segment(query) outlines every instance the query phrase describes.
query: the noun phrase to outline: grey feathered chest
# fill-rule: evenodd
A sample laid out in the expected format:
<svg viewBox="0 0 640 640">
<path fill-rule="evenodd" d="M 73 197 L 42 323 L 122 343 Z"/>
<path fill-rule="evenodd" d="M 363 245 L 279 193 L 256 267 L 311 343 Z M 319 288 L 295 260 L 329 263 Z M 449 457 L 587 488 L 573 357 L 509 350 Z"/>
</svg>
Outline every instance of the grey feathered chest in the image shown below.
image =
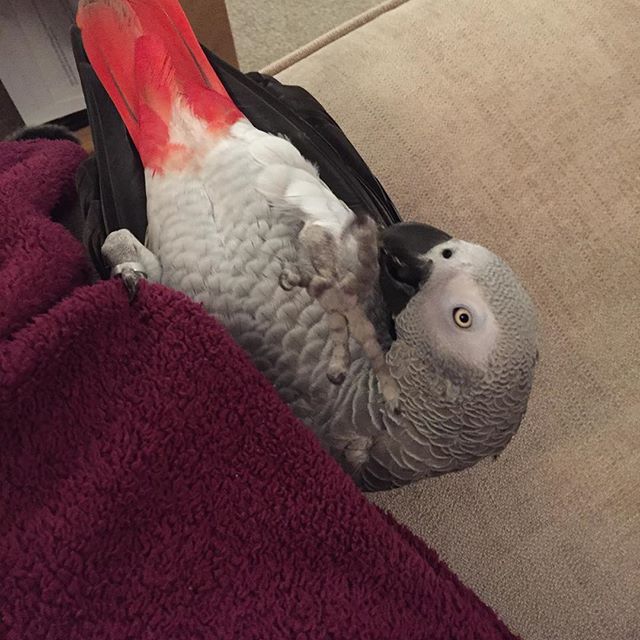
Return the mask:
<svg viewBox="0 0 640 640">
<path fill-rule="evenodd" d="M 354 396 L 363 390 L 353 382 L 367 364 L 357 344 L 352 344 L 353 361 L 348 377 L 340 387 L 332 384 L 326 376 L 330 352 L 326 314 L 304 289 L 285 290 L 278 284 L 283 265 L 297 261 L 296 238 L 301 225 L 291 221 L 292 217 L 272 206 L 255 192 L 260 167 L 246 159 L 247 148 L 238 144 L 216 149 L 206 163 L 207 171 L 187 179 L 181 174 L 171 181 L 166 174 L 159 180 L 148 174 L 148 228 L 147 245 L 162 263 L 162 283 L 192 297 L 223 323 L 298 416 L 318 434 L 329 449 L 336 448 L 330 432 L 342 434 L 352 432 Z M 237 171 L 238 164 L 243 164 L 244 171 Z M 386 327 L 380 326 L 381 334 L 385 335 Z"/>
</svg>

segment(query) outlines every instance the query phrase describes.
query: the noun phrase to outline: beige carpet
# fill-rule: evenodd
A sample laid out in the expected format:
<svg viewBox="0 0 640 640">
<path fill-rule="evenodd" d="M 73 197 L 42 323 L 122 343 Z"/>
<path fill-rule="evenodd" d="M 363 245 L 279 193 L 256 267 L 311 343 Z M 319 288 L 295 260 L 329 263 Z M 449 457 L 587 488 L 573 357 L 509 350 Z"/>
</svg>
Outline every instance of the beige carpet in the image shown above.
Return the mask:
<svg viewBox="0 0 640 640">
<path fill-rule="evenodd" d="M 378 4 L 378 0 L 258 0 L 226 0 L 227 7 L 240 65 L 243 70 L 254 70 L 262 68 L 362 12 Z"/>
<path fill-rule="evenodd" d="M 411 0 L 314 53 L 304 50 L 302 59 L 280 74 L 281 80 L 306 86 L 327 106 L 385 184 L 406 218 L 432 222 L 466 239 L 482 242 L 507 258 L 524 279 L 539 306 L 542 331 L 541 363 L 526 425 L 500 459 L 468 471 L 374 498 L 435 547 L 456 571 L 527 640 L 634 640 L 640 638 L 640 199 L 640 3 L 627 0 L 482 0 Z"/>
</svg>

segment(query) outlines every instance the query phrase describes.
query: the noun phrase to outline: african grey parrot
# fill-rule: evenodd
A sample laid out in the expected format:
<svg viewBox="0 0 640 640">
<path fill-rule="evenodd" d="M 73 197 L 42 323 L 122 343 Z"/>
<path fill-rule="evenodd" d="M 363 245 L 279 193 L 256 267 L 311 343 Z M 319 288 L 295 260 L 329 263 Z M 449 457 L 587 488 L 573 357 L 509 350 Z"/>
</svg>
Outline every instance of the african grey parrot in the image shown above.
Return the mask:
<svg viewBox="0 0 640 640">
<path fill-rule="evenodd" d="M 237 108 L 203 54 L 176 0 L 81 0 L 77 19 L 87 56 L 126 125 L 144 165 L 148 225 L 145 246 L 125 229 L 109 234 L 102 253 L 132 290 L 142 275 L 188 294 L 223 322 L 296 413 L 360 485 L 367 490 L 390 489 L 422 478 L 468 467 L 484 457 L 499 453 L 515 433 L 525 413 L 537 357 L 535 312 L 531 300 L 509 267 L 488 249 L 453 238 L 426 225 L 394 225 L 382 235 L 382 276 L 378 282 L 376 233 L 369 220 L 353 213 L 321 180 L 316 169 L 288 140 L 256 129 Z"/>
</svg>

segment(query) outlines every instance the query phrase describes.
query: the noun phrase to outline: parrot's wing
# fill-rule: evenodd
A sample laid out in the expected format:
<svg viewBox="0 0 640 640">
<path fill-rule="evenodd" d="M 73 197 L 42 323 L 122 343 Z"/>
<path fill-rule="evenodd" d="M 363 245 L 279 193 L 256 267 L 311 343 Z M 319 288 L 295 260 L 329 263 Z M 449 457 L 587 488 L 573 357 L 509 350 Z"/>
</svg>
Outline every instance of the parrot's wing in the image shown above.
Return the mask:
<svg viewBox="0 0 640 640">
<path fill-rule="evenodd" d="M 320 176 L 335 195 L 357 214 L 364 213 L 374 218 L 379 225 L 388 226 L 400 222 L 401 218 L 387 193 L 335 121 L 312 95 L 301 87 L 283 85 L 273 77 L 253 72 L 245 75 L 204 48 L 205 54 L 225 85 L 230 96 L 255 127 L 267 132 L 286 136 L 307 160 L 311 162 L 318 168 Z"/>
<path fill-rule="evenodd" d="M 233 101 L 255 127 L 265 132 L 284 135 L 292 142 L 305 158 L 317 166 L 322 179 L 335 195 L 357 214 L 368 214 L 381 226 L 388 226 L 401 220 L 390 198 L 336 123 L 316 100 L 302 88 L 283 85 L 269 76 L 254 73 L 244 74 L 203 48 L 205 54 Z M 74 27 L 71 34 L 74 53 L 85 97 L 95 152 L 95 159 L 90 159 L 82 170 L 79 182 L 79 193 L 86 218 L 84 240 L 94 264 L 103 277 L 108 277 L 109 267 L 104 262 L 100 248 L 109 233 L 120 228 L 128 228 L 139 240 L 144 241 L 147 221 L 144 172 L 137 152 L 116 109 L 96 75 L 84 52 L 79 29 Z"/>
</svg>

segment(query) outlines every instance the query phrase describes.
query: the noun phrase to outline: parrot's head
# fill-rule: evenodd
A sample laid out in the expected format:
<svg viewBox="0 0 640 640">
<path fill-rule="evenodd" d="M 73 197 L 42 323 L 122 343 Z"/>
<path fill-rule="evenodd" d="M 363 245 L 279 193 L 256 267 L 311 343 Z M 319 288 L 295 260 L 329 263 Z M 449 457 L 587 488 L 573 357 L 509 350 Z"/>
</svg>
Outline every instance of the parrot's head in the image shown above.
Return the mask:
<svg viewBox="0 0 640 640">
<path fill-rule="evenodd" d="M 499 454 L 515 433 L 525 413 L 537 359 L 536 314 L 532 301 L 514 273 L 504 261 L 484 247 L 456 239 L 428 225 L 405 223 L 388 228 L 382 235 L 381 268 L 381 289 L 394 320 L 395 339 L 388 359 L 406 394 L 403 410 L 418 428 L 428 429 L 438 424 L 443 471 L 468 466 L 486 456 Z"/>
</svg>

